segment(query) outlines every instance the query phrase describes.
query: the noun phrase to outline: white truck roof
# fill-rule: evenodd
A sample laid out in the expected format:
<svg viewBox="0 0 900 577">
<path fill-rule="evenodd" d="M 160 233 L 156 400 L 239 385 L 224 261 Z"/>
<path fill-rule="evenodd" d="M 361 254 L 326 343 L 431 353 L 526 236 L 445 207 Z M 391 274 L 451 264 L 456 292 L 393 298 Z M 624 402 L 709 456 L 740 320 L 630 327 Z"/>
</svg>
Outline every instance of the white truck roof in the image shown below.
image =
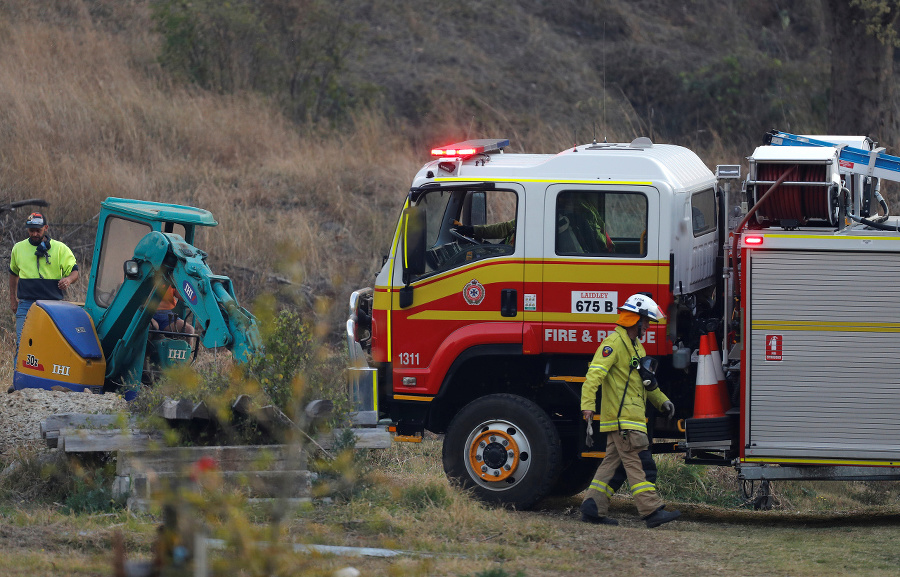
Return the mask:
<svg viewBox="0 0 900 577">
<path fill-rule="evenodd" d="M 675 190 L 690 190 L 713 185 L 716 177 L 695 153 L 681 146 L 650 143 L 649 139 L 639 139 L 629 144 L 613 143 L 585 144 L 553 155 L 508 153 L 490 155 L 488 161 L 482 164 L 483 156 L 474 156 L 464 160 L 453 175 L 458 178 L 471 177 L 473 181 L 491 180 L 526 180 L 531 179 L 564 181 L 635 181 L 666 182 Z M 416 177 L 414 186 L 419 186 L 433 179 L 427 177 L 429 171 L 434 177 L 447 176 L 446 172 L 439 169 L 440 161 L 434 161 L 425 165 Z"/>
</svg>

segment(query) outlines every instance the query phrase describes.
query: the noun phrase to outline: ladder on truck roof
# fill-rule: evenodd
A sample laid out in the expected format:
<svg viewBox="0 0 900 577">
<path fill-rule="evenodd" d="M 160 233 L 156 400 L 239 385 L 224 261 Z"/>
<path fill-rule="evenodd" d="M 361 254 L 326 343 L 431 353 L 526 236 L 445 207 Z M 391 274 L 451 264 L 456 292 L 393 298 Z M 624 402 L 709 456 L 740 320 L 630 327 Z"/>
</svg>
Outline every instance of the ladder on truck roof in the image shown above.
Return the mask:
<svg viewBox="0 0 900 577">
<path fill-rule="evenodd" d="M 885 154 L 883 146 L 870 151 L 845 145 L 787 133 L 775 130 L 766 134 L 765 144 L 775 146 L 789 146 L 830 147 L 837 149 L 841 173 L 855 174 L 893 181 L 900 181 L 900 157 Z"/>
</svg>

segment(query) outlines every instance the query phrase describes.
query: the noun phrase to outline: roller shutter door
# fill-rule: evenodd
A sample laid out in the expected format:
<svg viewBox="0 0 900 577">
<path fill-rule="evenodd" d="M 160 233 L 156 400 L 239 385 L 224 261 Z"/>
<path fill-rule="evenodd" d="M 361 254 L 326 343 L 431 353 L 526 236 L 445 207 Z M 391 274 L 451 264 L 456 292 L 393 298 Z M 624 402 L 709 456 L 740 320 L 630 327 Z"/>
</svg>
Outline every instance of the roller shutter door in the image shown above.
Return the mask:
<svg viewBox="0 0 900 577">
<path fill-rule="evenodd" d="M 749 264 L 750 331 L 745 406 L 749 408 L 745 422 L 746 456 L 800 458 L 863 459 L 897 459 L 900 455 L 900 442 L 896 433 L 900 411 L 900 256 L 896 253 L 781 251 L 753 251 Z"/>
</svg>

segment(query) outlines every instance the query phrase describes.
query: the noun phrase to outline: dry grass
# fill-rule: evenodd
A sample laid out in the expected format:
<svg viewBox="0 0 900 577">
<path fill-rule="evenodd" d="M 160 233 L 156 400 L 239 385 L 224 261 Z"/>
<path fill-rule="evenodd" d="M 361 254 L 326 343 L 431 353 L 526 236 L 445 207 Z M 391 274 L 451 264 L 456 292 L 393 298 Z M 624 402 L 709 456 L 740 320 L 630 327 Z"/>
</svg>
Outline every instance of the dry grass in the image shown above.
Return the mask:
<svg viewBox="0 0 900 577">
<path fill-rule="evenodd" d="M 713 573 L 816 576 L 824 574 L 891 575 L 900 559 L 900 538 L 893 527 L 898 517 L 897 509 L 871 506 L 851 498 L 829 511 L 792 506 L 785 510 L 765 512 L 668 501 L 683 511 L 683 519 L 659 529 L 646 530 L 628 497 L 615 496 L 610 513 L 621 521 L 620 527 L 600 527 L 581 524 L 577 509 L 581 497 L 543 501 L 535 511 L 519 512 L 488 507 L 448 484 L 440 467 L 440 440 L 429 436 L 422 444 L 396 444 L 383 451 L 373 452 L 357 465 L 372 471 L 348 498 L 313 505 L 288 513 L 276 527 L 259 508 L 247 508 L 236 495 L 212 492 L 201 501 L 191 501 L 213 536 L 234 543 L 228 550 L 212 553 L 212 563 L 232 563 L 229 567 L 265 567 L 266 574 L 328 575 L 349 564 L 370 575 L 420 575 L 473 576 L 491 571 L 533 577 L 608 572 L 689 576 Z M 66 515 L 55 505 L 9 507 L 0 505 L 0 546 L 5 550 L 0 569 L 5 574 L 26 574 L 21 567 L 43 575 L 106 574 L 110 565 L 109 542 L 114 530 L 124 531 L 129 557 L 147 558 L 158 518 L 148 514 Z M 386 548 L 406 552 L 390 559 L 299 555 L 289 550 L 292 543 Z M 710 476 L 709 483 L 734 481 L 733 476 Z M 278 542 L 273 546 L 253 545 L 261 541 Z M 825 489 L 814 484 L 803 484 L 816 491 Z M 833 484 L 836 493 L 849 484 Z"/>
</svg>

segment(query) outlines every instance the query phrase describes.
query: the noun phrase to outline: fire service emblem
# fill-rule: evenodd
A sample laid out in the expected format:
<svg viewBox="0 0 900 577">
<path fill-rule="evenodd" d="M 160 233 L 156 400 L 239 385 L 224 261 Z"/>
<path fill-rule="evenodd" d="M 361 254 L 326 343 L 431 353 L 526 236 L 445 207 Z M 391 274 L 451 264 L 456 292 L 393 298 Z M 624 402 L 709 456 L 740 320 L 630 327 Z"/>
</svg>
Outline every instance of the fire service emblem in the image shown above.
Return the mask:
<svg viewBox="0 0 900 577">
<path fill-rule="evenodd" d="M 484 300 L 486 291 L 484 286 L 475 279 L 474 279 L 465 285 L 463 292 L 463 295 L 466 301 L 470 305 L 480 305 L 483 300 Z"/>
</svg>

